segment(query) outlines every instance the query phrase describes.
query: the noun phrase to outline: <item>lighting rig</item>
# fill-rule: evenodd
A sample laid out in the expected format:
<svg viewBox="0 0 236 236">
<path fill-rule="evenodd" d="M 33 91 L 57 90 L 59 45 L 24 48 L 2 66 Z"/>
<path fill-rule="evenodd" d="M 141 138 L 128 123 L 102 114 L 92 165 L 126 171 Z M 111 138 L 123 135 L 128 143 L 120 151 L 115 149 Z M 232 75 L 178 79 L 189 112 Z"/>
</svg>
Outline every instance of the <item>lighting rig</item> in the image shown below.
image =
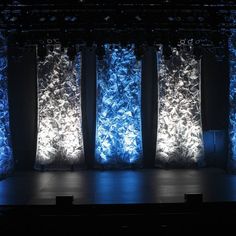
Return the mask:
<svg viewBox="0 0 236 236">
<path fill-rule="evenodd" d="M 165 0 L 153 1 L 149 0 L 143 1 L 106 1 L 78 0 L 58 1 L 40 0 L 35 3 L 28 0 L 19 0 L 17 1 L 3 1 L 0 5 L 0 29 L 7 32 L 10 44 L 14 44 L 18 43 L 18 46 L 37 45 L 60 44 L 65 41 L 67 45 L 86 44 L 91 46 L 94 44 L 99 45 L 97 50 L 99 55 L 102 55 L 102 45 L 107 42 L 112 43 L 120 43 L 127 42 L 139 45 L 144 44 L 150 46 L 158 44 L 164 44 L 164 51 L 168 55 L 168 47 L 175 45 L 177 41 L 183 39 L 187 40 L 193 38 L 195 43 L 200 47 L 211 48 L 218 48 L 226 45 L 225 40 L 221 40 L 223 34 L 227 36 L 231 29 L 235 27 L 235 21 L 231 14 L 236 8 L 234 1 L 218 0 L 214 1 L 208 0 L 203 1 L 191 0 Z M 71 56 L 74 52 L 73 48 L 68 50 Z M 137 49 L 137 57 L 140 58 L 140 49 Z M 221 45 L 218 44 L 223 41 Z"/>
</svg>

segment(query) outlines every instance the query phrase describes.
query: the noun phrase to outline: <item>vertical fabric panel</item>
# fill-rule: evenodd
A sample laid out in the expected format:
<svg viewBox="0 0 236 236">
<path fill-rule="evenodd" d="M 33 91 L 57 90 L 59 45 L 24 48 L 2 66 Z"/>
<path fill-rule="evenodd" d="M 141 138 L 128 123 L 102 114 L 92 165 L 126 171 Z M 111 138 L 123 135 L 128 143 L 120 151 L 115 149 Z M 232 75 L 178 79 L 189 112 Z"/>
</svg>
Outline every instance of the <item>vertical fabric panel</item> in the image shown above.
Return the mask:
<svg viewBox="0 0 236 236">
<path fill-rule="evenodd" d="M 230 171 L 236 172 L 236 30 L 231 30 L 231 36 L 229 37 L 229 41 L 228 45 L 229 49 L 229 53 L 230 81 L 230 95 L 229 100 L 230 104 L 229 125 L 229 143 L 230 141 L 229 148 L 229 161 L 228 166 Z"/>
<path fill-rule="evenodd" d="M 157 54 L 158 60 L 158 70 L 159 74 L 158 83 L 158 120 L 157 137 L 156 160 L 156 166 L 161 167 L 189 167 L 200 166 L 204 164 L 203 154 L 204 154 L 202 131 L 201 114 L 200 81 L 200 61 L 195 59 L 191 51 L 173 49 L 173 54 L 170 60 L 165 60 L 163 56 L 159 53 Z"/>
<path fill-rule="evenodd" d="M 84 163 L 84 151 L 82 129 L 81 100 L 81 89 L 80 85 L 81 79 L 81 57 L 79 52 L 74 61 L 70 61 L 66 52 L 61 52 L 60 46 L 55 46 L 53 51 L 49 51 L 45 59 L 45 60 L 38 62 L 38 131 L 37 144 L 36 169 L 40 169 L 42 166 L 47 169 L 67 169 L 79 167 Z"/>
<path fill-rule="evenodd" d="M 7 71 L 7 45 L 6 40 L 3 34 L 3 33 L 0 32 L 0 177 L 9 174 L 9 173 L 13 168 L 13 159 L 11 143 L 10 138 L 9 111 L 8 98 Z"/>
<path fill-rule="evenodd" d="M 130 45 L 126 47 L 121 47 L 117 45 L 113 45 L 105 44 L 105 57 L 101 60 L 97 60 L 97 92 L 96 115 L 96 149 L 95 157 L 98 164 L 109 167 L 126 167 L 140 164 L 142 159 L 142 143 L 141 120 L 141 61 L 137 61 L 134 52 L 134 46 Z"/>
</svg>

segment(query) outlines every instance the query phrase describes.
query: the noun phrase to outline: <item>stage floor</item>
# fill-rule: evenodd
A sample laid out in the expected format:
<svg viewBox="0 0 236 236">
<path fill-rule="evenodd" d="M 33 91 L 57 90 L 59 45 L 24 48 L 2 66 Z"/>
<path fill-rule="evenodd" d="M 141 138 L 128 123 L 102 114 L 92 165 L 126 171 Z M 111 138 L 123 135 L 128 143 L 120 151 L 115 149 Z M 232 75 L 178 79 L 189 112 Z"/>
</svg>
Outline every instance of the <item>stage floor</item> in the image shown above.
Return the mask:
<svg viewBox="0 0 236 236">
<path fill-rule="evenodd" d="M 184 202 L 184 193 L 202 193 L 204 202 L 231 201 L 236 201 L 236 175 L 229 175 L 224 170 L 213 168 L 207 168 L 198 170 L 185 170 L 181 169 L 175 170 L 150 169 L 136 170 L 107 171 L 87 170 L 76 172 L 38 172 L 34 171 L 28 172 L 17 172 L 7 179 L 0 181 L 0 204 L 6 204 L 10 205 L 21 204 L 55 204 L 55 196 L 61 196 L 74 195 L 74 204 L 118 204 L 141 203 L 169 203 Z"/>
</svg>

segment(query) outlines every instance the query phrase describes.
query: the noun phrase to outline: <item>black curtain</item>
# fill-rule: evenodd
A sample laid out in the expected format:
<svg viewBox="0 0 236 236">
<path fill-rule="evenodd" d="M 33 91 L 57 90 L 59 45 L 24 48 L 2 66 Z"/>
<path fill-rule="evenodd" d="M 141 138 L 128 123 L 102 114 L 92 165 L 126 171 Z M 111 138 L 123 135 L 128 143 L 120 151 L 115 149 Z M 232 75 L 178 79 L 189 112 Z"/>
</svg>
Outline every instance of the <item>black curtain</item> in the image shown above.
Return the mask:
<svg viewBox="0 0 236 236">
<path fill-rule="evenodd" d="M 9 97 L 10 123 L 12 141 L 13 151 L 14 158 L 16 163 L 15 168 L 19 170 L 32 170 L 34 163 L 36 151 L 36 140 L 37 118 L 37 86 L 36 53 L 36 47 L 29 47 L 22 49 L 17 47 L 9 46 L 8 51 L 8 75 Z"/>
</svg>

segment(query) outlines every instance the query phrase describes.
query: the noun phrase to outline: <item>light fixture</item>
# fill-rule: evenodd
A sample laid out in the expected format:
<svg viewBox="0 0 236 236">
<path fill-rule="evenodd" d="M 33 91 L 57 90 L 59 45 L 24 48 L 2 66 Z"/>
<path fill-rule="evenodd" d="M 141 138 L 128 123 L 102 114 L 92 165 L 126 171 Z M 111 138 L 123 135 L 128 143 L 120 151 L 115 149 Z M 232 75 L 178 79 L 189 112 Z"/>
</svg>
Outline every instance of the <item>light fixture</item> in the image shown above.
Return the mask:
<svg viewBox="0 0 236 236">
<path fill-rule="evenodd" d="M 102 60 L 105 55 L 105 52 L 104 45 L 100 44 L 98 44 L 96 48 L 96 53 L 98 57 L 99 60 Z"/>
<path fill-rule="evenodd" d="M 65 18 L 65 21 L 75 22 L 77 19 L 77 17 L 76 16 L 65 16 L 64 20 Z"/>
<path fill-rule="evenodd" d="M 107 21 L 111 19 L 112 18 L 108 15 L 109 16 L 104 17 L 104 20 Z"/>
<path fill-rule="evenodd" d="M 138 15 L 136 15 L 135 18 L 137 21 L 141 21 L 143 19 Z"/>
<path fill-rule="evenodd" d="M 170 16 L 169 15 L 168 20 L 172 22 L 173 20 L 174 22 L 174 17 Z"/>
<path fill-rule="evenodd" d="M 19 17 L 13 16 L 9 18 L 9 21 L 14 22 L 16 22 L 18 18 Z"/>
</svg>

